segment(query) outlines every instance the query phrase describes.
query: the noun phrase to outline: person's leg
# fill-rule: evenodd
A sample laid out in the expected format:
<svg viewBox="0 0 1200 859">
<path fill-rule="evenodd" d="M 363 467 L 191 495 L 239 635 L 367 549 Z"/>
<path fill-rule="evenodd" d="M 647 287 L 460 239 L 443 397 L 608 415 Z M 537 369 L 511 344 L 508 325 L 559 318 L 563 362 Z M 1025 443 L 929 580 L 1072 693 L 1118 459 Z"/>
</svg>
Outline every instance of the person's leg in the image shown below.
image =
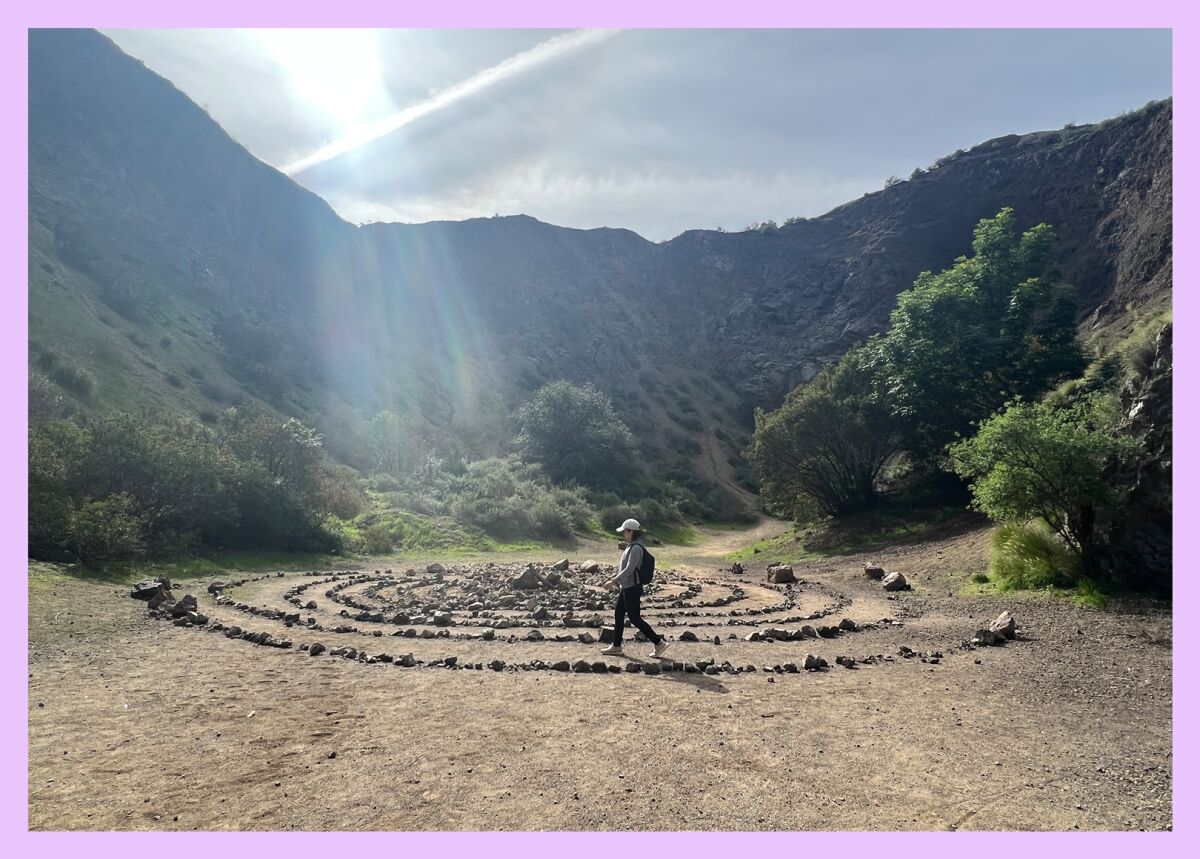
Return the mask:
<svg viewBox="0 0 1200 859">
<path fill-rule="evenodd" d="M 638 629 L 653 643 L 657 645 L 662 639 L 640 615 L 640 605 L 641 587 L 634 587 L 623 592 L 623 597 L 626 602 L 626 610 L 633 625 Z"/>
<path fill-rule="evenodd" d="M 626 615 L 627 608 L 625 599 L 626 591 L 622 590 L 617 599 L 615 610 L 613 646 L 618 647 L 622 646 L 624 624 Z"/>
</svg>

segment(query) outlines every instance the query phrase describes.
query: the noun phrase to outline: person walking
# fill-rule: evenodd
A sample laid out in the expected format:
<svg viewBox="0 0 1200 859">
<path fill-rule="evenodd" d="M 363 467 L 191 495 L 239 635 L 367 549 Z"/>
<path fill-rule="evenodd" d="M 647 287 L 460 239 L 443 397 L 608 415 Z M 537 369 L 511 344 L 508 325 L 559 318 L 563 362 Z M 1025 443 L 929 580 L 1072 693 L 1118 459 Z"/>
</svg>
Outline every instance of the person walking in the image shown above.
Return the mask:
<svg viewBox="0 0 1200 859">
<path fill-rule="evenodd" d="M 653 656 L 657 658 L 664 654 L 668 646 L 667 641 L 652 628 L 641 616 L 640 599 L 644 592 L 638 573 L 646 553 L 642 543 L 643 529 L 637 520 L 629 518 L 616 531 L 622 534 L 626 545 L 616 576 L 601 585 L 607 590 L 619 585 L 620 590 L 615 607 L 614 635 L 612 644 L 600 652 L 605 655 L 624 656 L 622 644 L 625 616 L 654 644 Z"/>
</svg>

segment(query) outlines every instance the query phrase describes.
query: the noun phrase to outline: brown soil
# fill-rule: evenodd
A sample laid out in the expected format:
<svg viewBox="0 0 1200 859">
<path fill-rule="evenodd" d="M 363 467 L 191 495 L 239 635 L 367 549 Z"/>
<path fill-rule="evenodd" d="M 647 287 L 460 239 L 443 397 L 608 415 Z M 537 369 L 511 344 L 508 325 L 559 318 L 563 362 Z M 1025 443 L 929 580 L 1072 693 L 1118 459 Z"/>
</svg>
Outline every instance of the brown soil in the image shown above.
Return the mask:
<svg viewBox="0 0 1200 859">
<path fill-rule="evenodd" d="M 1166 829 L 1171 827 L 1171 620 L 1168 607 L 1146 602 L 1097 612 L 1041 595 L 957 597 L 967 577 L 985 567 L 986 530 L 951 526 L 921 543 L 875 552 L 872 557 L 906 574 L 915 588 L 892 599 L 861 573 L 862 556 L 797 564 L 797 575 L 851 600 L 837 615 L 863 623 L 889 617 L 903 623 L 825 640 L 763 644 L 743 640 L 753 626 L 693 627 L 702 638 L 720 633 L 722 644 L 673 642 L 672 658 L 760 666 L 824 655 L 832 666 L 825 672 L 789 674 L 589 674 L 401 668 L 265 647 L 151 619 L 124 586 L 84 582 L 60 573 L 31 577 L 29 665 L 29 826 L 35 830 L 709 830 Z M 597 644 L 421 639 L 313 633 L 211 603 L 205 577 L 176 587 L 176 594 L 195 593 L 212 618 L 293 638 L 296 646 L 315 640 L 433 661 L 452 654 L 466 661 L 600 658 Z M 745 583 L 747 606 L 766 603 L 765 558 L 740 577 L 718 569 L 720 553 L 779 530 L 770 523 L 736 536 L 713 532 L 702 546 L 659 553 L 684 578 Z M 999 648 L 963 649 L 963 640 L 1005 608 L 1016 613 L 1024 638 Z M 231 595 L 251 605 L 290 608 L 280 595 L 302 579 L 292 574 L 249 582 Z M 892 655 L 896 661 L 848 670 L 832 663 L 840 655 Z M 646 616 L 675 639 L 687 625 L 651 608 Z M 338 617 L 322 586 L 311 589 L 321 624 Z M 945 655 L 937 664 L 896 656 L 901 646 Z M 582 550 L 611 563 L 612 547 L 589 545 Z M 627 654 L 644 661 L 649 645 L 627 641 Z M 406 559 L 391 566 L 422 568 L 427 559 Z"/>
</svg>

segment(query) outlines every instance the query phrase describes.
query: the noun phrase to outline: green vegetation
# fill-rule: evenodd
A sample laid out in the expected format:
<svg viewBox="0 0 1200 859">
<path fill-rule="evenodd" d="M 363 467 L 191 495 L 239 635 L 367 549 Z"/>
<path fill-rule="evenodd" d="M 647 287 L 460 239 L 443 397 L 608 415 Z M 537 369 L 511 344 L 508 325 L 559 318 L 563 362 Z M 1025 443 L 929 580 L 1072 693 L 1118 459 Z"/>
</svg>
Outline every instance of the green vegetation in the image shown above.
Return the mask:
<svg viewBox="0 0 1200 859">
<path fill-rule="evenodd" d="M 769 415 L 759 409 L 755 412 L 756 429 L 748 457 L 759 473 L 761 494 L 768 507 L 792 516 L 815 505 L 820 514 L 842 514 L 866 507 L 876 499 L 876 484 L 882 471 L 899 449 L 901 439 L 887 407 L 875 396 L 872 377 L 860 349 L 817 376 L 812 382 L 791 392 L 781 408 Z"/>
<path fill-rule="evenodd" d="M 1112 464 L 1134 457 L 1137 445 L 1131 438 L 1114 435 L 1107 426 L 1111 406 L 1105 396 L 1093 394 L 1069 406 L 1055 406 L 1048 403 L 1015 403 L 981 424 L 978 434 L 950 447 L 951 461 L 959 474 L 973 481 L 974 506 L 997 521 L 1022 523 L 1037 519 L 1044 521 L 1076 560 L 1075 568 L 1086 576 L 1096 576 L 1110 523 L 1123 512 L 1124 498 L 1121 488 L 1112 484 L 1106 473 Z M 1025 540 L 1012 540 L 1010 532 L 997 546 L 997 557 L 1008 555 L 1012 565 L 997 574 L 1014 581 L 1036 556 L 1044 559 L 1040 566 L 1028 567 L 1044 577 L 1052 570 L 1067 581 L 1075 579 L 1063 565 L 1044 553 L 1033 552 L 1033 531 L 1025 531 Z"/>
<path fill-rule="evenodd" d="M 516 413 L 517 428 L 516 448 L 523 460 L 541 465 L 549 477 L 557 482 L 576 481 L 587 486 L 617 488 L 631 475 L 635 448 L 632 434 L 616 414 L 609 398 L 590 384 L 579 386 L 560 380 L 544 385 Z"/>
</svg>

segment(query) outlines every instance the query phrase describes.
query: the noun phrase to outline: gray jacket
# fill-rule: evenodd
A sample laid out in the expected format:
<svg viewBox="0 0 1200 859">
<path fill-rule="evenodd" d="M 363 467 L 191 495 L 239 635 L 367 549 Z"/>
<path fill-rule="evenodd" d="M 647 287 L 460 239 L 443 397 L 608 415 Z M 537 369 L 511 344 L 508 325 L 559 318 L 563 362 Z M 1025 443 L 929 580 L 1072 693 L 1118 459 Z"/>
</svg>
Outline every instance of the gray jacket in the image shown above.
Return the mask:
<svg viewBox="0 0 1200 859">
<path fill-rule="evenodd" d="M 637 572 L 642 562 L 644 555 L 644 548 L 640 543 L 635 541 L 628 546 L 623 553 L 619 567 L 616 581 L 622 589 L 631 588 L 638 584 Z"/>
</svg>

